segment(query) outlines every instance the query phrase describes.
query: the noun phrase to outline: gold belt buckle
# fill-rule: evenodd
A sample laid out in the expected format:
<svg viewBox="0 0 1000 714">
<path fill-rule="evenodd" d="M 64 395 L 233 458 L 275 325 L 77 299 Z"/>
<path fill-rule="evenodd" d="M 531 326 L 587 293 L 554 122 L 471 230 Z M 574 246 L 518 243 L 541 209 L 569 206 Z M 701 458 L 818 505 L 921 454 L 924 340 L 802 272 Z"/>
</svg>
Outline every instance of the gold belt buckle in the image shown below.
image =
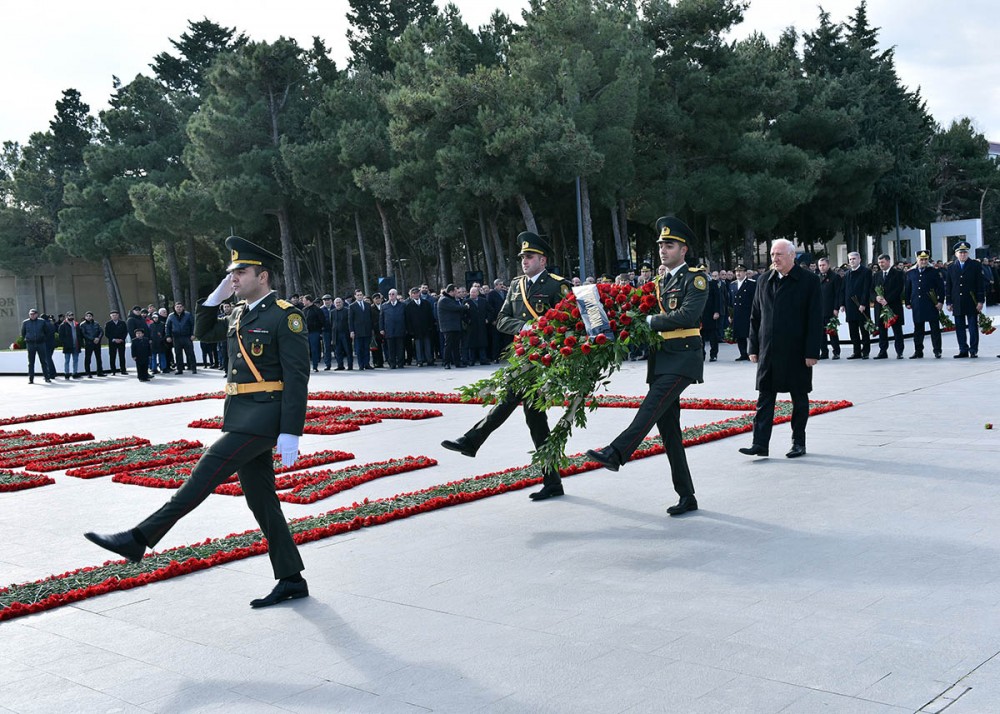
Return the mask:
<svg viewBox="0 0 1000 714">
<path fill-rule="evenodd" d="M 238 383 L 231 383 L 227 382 L 225 386 L 225 393 L 228 395 L 238 395 Z"/>
</svg>

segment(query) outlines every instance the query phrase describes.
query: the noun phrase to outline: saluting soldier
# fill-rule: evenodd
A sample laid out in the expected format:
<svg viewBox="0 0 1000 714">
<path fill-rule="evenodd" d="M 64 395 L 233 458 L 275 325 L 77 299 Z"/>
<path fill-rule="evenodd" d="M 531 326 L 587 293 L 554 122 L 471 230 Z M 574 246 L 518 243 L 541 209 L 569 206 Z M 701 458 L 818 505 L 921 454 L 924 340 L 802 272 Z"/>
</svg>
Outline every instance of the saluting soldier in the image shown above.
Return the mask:
<svg viewBox="0 0 1000 714">
<path fill-rule="evenodd" d="M 911 308 L 914 325 L 914 353 L 909 359 L 923 359 L 923 350 L 925 330 L 925 323 L 930 323 L 931 343 L 935 358 L 941 358 L 942 350 L 941 328 L 939 314 L 943 305 L 944 293 L 944 281 L 940 271 L 929 265 L 930 253 L 925 250 L 917 251 L 917 264 L 907 271 L 904 287 L 903 299 L 907 307 Z"/>
<path fill-rule="evenodd" d="M 661 217 L 656 223 L 660 259 L 667 272 L 656 279 L 656 293 L 661 313 L 646 318 L 652 329 L 659 331 L 663 340 L 647 362 L 647 380 L 649 390 L 631 424 L 608 446 L 599 450 L 588 450 L 587 455 L 609 470 L 616 471 L 627 462 L 654 425 L 658 428 L 670 464 L 674 488 L 680 501 L 666 510 L 669 515 L 676 516 L 698 508 L 691 476 L 684 449 L 680 420 L 680 396 L 689 385 L 703 381 L 703 346 L 699 324 L 709 296 L 709 283 L 704 267 L 690 268 L 685 261 L 688 248 L 694 239 L 694 234 L 684 222 L 674 217 Z"/>
<path fill-rule="evenodd" d="M 263 607 L 308 596 L 308 586 L 300 573 L 304 567 L 276 495 L 272 451 L 276 446 L 284 466 L 291 466 L 298 458 L 298 444 L 305 420 L 309 373 L 309 349 L 302 312 L 290 303 L 278 298 L 272 288 L 272 274 L 282 258 L 242 238 L 231 236 L 225 241 L 232 258 L 226 276 L 212 294 L 198 306 L 195 333 L 201 340 L 218 341 L 227 337 L 229 354 L 222 435 L 201 457 L 187 481 L 165 505 L 131 530 L 108 535 L 85 533 L 89 540 L 134 562 L 140 562 L 147 547 L 154 547 L 179 519 L 191 511 L 235 472 L 250 508 L 268 543 L 269 556 L 277 584 L 268 596 L 251 601 L 251 607 Z M 240 301 L 229 317 L 218 317 L 218 306 L 234 294 Z"/>
<path fill-rule="evenodd" d="M 571 289 L 571 283 L 563 277 L 548 272 L 546 268 L 551 249 L 547 242 L 533 232 L 524 231 L 517 238 L 521 248 L 519 256 L 524 274 L 512 281 L 496 322 L 496 329 L 501 333 L 515 335 L 560 301 Z M 458 439 L 442 441 L 442 447 L 473 458 L 487 438 L 508 419 L 523 398 L 523 394 L 513 393 L 492 407 L 484 418 Z M 550 432 L 545 412 L 534 408 L 528 401 L 524 401 L 523 409 L 531 437 L 536 449 L 543 445 Z M 543 488 L 529 495 L 536 501 L 564 495 L 559 471 L 547 470 L 543 474 Z"/>
</svg>

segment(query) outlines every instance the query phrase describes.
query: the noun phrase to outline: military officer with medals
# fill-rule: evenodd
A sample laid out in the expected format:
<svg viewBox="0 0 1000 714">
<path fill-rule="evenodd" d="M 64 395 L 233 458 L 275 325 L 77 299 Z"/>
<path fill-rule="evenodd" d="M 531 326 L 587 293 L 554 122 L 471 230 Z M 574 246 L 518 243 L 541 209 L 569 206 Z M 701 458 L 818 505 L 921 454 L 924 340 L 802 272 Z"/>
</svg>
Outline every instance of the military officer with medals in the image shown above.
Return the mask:
<svg viewBox="0 0 1000 714">
<path fill-rule="evenodd" d="M 571 289 L 571 283 L 563 277 L 548 272 L 546 268 L 551 249 L 547 242 L 533 232 L 524 231 L 518 237 L 523 274 L 512 281 L 494 327 L 501 333 L 515 335 L 562 299 Z M 508 419 L 521 401 L 523 395 L 515 393 L 493 406 L 486 416 L 458 439 L 442 441 L 442 447 L 473 458 L 487 438 Z M 539 448 L 545 441 L 550 431 L 545 413 L 525 402 L 523 406 L 526 422 L 535 448 Z M 536 502 L 565 494 L 558 471 L 546 471 L 543 475 L 543 488 L 529 495 Z"/>
<path fill-rule="evenodd" d="M 708 298 L 709 282 L 704 267 L 690 268 L 684 260 L 695 235 L 684 222 L 677 218 L 668 216 L 659 218 L 656 224 L 660 258 L 667 271 L 656 279 L 656 293 L 661 313 L 646 318 L 653 329 L 659 331 L 663 341 L 647 361 L 647 380 L 649 390 L 631 424 L 608 446 L 599 450 L 589 450 L 586 455 L 606 468 L 616 471 L 627 462 L 654 425 L 658 428 L 670 464 L 674 488 L 680 501 L 666 510 L 671 517 L 697 510 L 698 506 L 684 448 L 680 423 L 680 397 L 689 384 L 703 382 L 702 340 L 700 334 L 700 321 Z"/>
<path fill-rule="evenodd" d="M 903 301 L 911 310 L 914 323 L 913 337 L 914 345 L 914 353 L 909 359 L 918 359 L 923 358 L 925 323 L 930 323 L 931 343 L 935 358 L 942 358 L 942 345 L 940 321 L 940 311 L 943 305 L 945 285 L 940 271 L 929 265 L 930 253 L 925 250 L 919 250 L 916 255 L 918 263 L 906 272 L 903 296 Z"/>
<path fill-rule="evenodd" d="M 309 351 L 303 314 L 290 303 L 278 298 L 272 287 L 272 277 L 282 258 L 244 239 L 232 235 L 225 241 L 233 259 L 227 268 L 227 276 L 197 310 L 195 336 L 204 341 L 228 340 L 229 355 L 222 436 L 204 452 L 188 479 L 171 500 L 133 529 L 109 535 L 86 533 L 87 539 L 134 562 L 140 562 L 147 547 L 153 548 L 179 519 L 194 509 L 235 472 L 248 504 L 267 541 L 269 557 L 277 584 L 269 595 L 251 602 L 251 607 L 264 607 L 309 595 L 307 585 L 300 573 L 304 567 L 276 495 L 272 452 L 277 447 L 283 465 L 291 466 L 298 458 L 298 442 L 304 426 L 308 391 Z M 218 306 L 235 294 L 240 300 L 230 316 L 219 318 Z"/>
</svg>

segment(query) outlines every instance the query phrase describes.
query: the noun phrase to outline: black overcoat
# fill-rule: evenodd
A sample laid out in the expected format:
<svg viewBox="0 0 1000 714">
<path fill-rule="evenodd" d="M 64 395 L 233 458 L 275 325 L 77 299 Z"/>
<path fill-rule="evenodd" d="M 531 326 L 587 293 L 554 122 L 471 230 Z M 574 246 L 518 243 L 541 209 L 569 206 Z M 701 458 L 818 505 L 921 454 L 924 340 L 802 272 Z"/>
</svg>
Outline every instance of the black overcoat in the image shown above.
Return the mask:
<svg viewBox="0 0 1000 714">
<path fill-rule="evenodd" d="M 891 266 L 884 277 L 882 270 L 878 270 L 873 277 L 873 285 L 872 300 L 875 304 L 875 313 L 877 317 L 883 307 L 874 300 L 878 296 L 874 289 L 881 286 L 888 306 L 898 318 L 898 324 L 905 325 L 905 316 L 903 312 L 903 294 L 905 281 L 903 272 Z"/>
<path fill-rule="evenodd" d="M 750 325 L 750 318 L 757 282 L 753 279 L 748 278 L 738 287 L 738 282 L 734 280 L 730 286 L 730 292 L 733 311 L 732 322 L 733 336 L 738 339 L 745 339 L 749 337 Z"/>
<path fill-rule="evenodd" d="M 748 353 L 757 355 L 757 390 L 767 392 L 810 392 L 812 387 L 812 368 L 805 365 L 805 358 L 819 359 L 824 339 L 824 326 L 818 276 L 795 265 L 784 279 L 779 279 L 777 271 L 772 270 L 759 280 L 752 309 Z"/>
</svg>

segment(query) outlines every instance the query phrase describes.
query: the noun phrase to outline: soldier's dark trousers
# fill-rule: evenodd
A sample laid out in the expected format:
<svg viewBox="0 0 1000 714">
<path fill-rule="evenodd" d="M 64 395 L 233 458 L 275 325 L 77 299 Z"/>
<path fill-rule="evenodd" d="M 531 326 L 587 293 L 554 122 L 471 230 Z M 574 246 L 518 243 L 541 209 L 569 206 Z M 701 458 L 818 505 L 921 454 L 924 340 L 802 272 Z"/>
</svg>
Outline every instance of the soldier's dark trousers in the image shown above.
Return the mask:
<svg viewBox="0 0 1000 714">
<path fill-rule="evenodd" d="M 463 437 L 478 450 L 488 437 L 508 419 L 521 401 L 523 395 L 517 394 L 509 394 L 507 398 L 493 406 L 484 418 L 470 429 Z M 523 408 L 526 423 L 528 427 L 532 441 L 536 449 L 542 446 L 549 435 L 550 431 L 545 412 L 537 410 L 525 401 Z M 544 485 L 554 486 L 561 484 L 561 478 L 557 472 L 545 471 L 543 475 Z"/>
<path fill-rule="evenodd" d="M 767 448 L 771 437 L 776 399 L 776 393 L 760 391 L 753 423 L 753 444 Z M 791 420 L 792 436 L 792 443 L 804 447 L 806 443 L 806 428 L 809 412 L 809 405 L 808 392 L 790 392 L 793 408 Z"/>
<path fill-rule="evenodd" d="M 268 542 L 268 552 L 275 579 L 291 576 L 303 570 L 303 564 L 276 495 L 272 451 L 277 439 L 270 437 L 226 432 L 209 447 L 193 469 L 190 477 L 168 502 L 138 525 L 149 547 L 154 547 L 175 523 L 205 500 L 214 490 L 236 472 L 248 505 Z"/>
<path fill-rule="evenodd" d="M 739 351 L 740 357 L 747 358 L 748 356 L 748 338 L 742 337 L 736 339 L 737 346 Z"/>
<path fill-rule="evenodd" d="M 915 354 L 923 354 L 923 350 L 925 331 L 925 323 L 930 325 L 932 351 L 936 354 L 940 354 L 942 350 L 941 329 L 939 320 L 935 319 L 930 321 L 921 321 L 915 322 L 913 337 Z"/>
<path fill-rule="evenodd" d="M 692 383 L 691 379 L 679 375 L 665 374 L 658 375 L 650 385 L 649 390 L 632 422 L 611 444 L 618 453 L 623 464 L 629 460 L 633 453 L 655 425 L 659 432 L 669 460 L 674 489 L 680 497 L 695 495 L 694 488 L 684 449 L 680 419 L 680 397 L 684 390 Z"/>
<path fill-rule="evenodd" d="M 835 334 L 828 334 L 824 332 L 822 355 L 829 356 L 831 350 L 833 355 L 840 355 L 841 351 L 839 335 Z M 827 345 L 829 345 L 829 351 L 827 346 Z"/>
</svg>

